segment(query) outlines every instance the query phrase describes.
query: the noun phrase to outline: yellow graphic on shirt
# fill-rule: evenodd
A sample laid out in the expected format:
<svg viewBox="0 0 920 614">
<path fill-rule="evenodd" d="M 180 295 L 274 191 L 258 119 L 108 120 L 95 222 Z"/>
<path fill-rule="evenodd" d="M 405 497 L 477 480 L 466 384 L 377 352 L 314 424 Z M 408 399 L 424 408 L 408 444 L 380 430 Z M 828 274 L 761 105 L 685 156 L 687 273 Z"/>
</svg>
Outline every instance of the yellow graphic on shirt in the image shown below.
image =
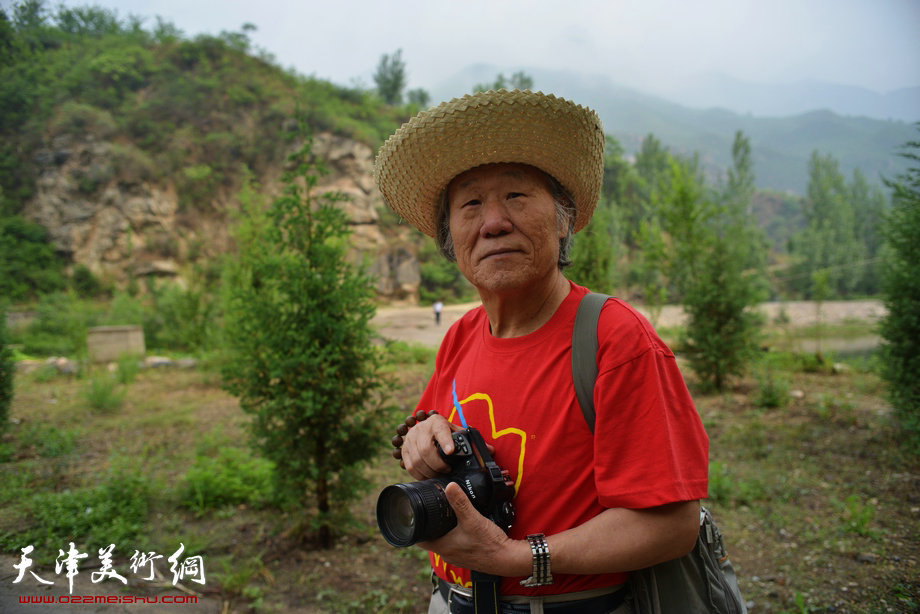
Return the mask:
<svg viewBox="0 0 920 614">
<path fill-rule="evenodd" d="M 498 429 L 495 420 L 494 406 L 490 397 L 484 393 L 475 393 L 460 401 L 460 405 L 464 406 L 473 401 L 485 401 L 488 408 L 490 435 L 493 440 L 510 435 L 517 436 L 520 440 L 516 477 L 514 481 L 514 490 L 516 496 L 524 473 L 524 460 L 527 436 L 525 431 L 513 427 Z M 450 578 L 450 582 L 469 588 L 473 585 L 470 581 L 464 581 L 458 574 L 456 569 L 452 567 L 436 553 L 432 552 L 431 557 L 434 567 L 441 570 Z M 455 407 L 448 416 L 448 420 L 452 423 L 457 415 Z"/>
</svg>

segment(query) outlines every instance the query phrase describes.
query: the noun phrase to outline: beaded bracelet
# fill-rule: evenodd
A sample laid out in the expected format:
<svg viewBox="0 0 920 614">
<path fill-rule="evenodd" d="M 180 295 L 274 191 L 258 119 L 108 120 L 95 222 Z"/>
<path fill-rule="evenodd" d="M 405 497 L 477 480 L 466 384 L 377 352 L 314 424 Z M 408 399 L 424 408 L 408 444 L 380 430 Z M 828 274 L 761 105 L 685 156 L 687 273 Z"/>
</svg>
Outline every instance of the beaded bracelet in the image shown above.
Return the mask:
<svg viewBox="0 0 920 614">
<path fill-rule="evenodd" d="M 401 460 L 402 456 L 401 446 L 403 445 L 404 441 L 403 437 L 407 434 L 410 428 L 432 416 L 437 415 L 435 410 L 428 411 L 420 410 L 414 414 L 407 417 L 404 422 L 398 425 L 396 429 L 396 435 L 392 438 L 391 442 L 395 449 L 392 452 L 393 457 L 400 460 L 400 464 L 404 467 Z"/>
</svg>

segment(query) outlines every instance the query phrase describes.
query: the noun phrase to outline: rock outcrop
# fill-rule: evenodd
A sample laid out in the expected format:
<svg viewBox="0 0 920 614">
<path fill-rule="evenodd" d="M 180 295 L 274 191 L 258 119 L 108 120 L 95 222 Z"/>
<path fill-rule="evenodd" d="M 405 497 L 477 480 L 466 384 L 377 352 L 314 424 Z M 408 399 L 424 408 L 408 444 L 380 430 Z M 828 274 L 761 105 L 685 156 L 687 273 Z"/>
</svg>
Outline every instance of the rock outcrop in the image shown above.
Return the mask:
<svg viewBox="0 0 920 614">
<path fill-rule="evenodd" d="M 27 205 L 25 215 L 48 229 L 54 248 L 101 277 L 120 285 L 144 276 L 163 276 L 182 281 L 190 263 L 213 258 L 229 248 L 226 212 L 234 206 L 232 194 L 202 211 L 181 211 L 177 186 L 158 179 L 144 153 L 133 147 L 102 140 L 89 134 L 55 136 L 35 155 L 39 170 L 35 196 Z M 331 171 L 319 181 L 318 191 L 336 191 L 348 197 L 339 204 L 350 219 L 354 261 L 368 263 L 381 300 L 411 303 L 418 301 L 419 269 L 407 226 L 381 224 L 379 210 L 384 204 L 372 178 L 373 150 L 368 145 L 329 132 L 315 135 L 313 149 Z M 259 177 L 261 186 L 278 185 L 273 177 Z"/>
</svg>

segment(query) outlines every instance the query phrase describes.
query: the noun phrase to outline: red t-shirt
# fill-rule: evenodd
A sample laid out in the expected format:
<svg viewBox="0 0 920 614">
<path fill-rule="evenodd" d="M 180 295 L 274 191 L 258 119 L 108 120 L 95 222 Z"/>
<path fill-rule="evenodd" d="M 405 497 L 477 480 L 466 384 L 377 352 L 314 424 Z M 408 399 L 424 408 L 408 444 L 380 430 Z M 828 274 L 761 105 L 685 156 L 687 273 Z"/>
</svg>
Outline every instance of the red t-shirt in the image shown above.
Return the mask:
<svg viewBox="0 0 920 614">
<path fill-rule="evenodd" d="M 509 472 L 515 484 L 516 520 L 508 535 L 517 540 L 533 533 L 554 534 L 578 526 L 608 508 L 618 507 L 638 509 L 706 497 L 708 480 L 708 439 L 673 355 L 643 316 L 618 299 L 607 301 L 599 321 L 599 370 L 594 397 L 597 417 L 594 435 L 590 431 L 577 401 L 571 371 L 571 338 L 577 307 L 587 290 L 572 283 L 572 290 L 548 323 L 531 334 L 513 338 L 494 338 L 482 306 L 469 312 L 449 329 L 437 355 L 435 372 L 417 408 L 437 411 L 458 425 L 462 422 L 453 407 L 453 383 L 468 425 L 477 428 L 495 449 L 494 460 Z M 520 578 L 503 578 L 500 593 L 532 596 L 565 593 L 621 584 L 628 574 L 579 575 L 554 573 L 553 585 L 531 589 L 520 586 Z M 471 586 L 469 571 L 449 565 L 432 552 L 431 561 L 436 574 L 450 582 Z"/>
</svg>

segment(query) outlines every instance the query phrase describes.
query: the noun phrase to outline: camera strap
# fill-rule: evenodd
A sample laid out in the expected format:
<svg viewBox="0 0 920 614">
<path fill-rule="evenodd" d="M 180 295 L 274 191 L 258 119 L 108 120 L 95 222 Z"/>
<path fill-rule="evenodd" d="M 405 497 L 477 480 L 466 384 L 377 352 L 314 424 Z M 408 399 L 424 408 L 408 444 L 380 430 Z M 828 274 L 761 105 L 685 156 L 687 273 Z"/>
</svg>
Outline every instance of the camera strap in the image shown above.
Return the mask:
<svg viewBox="0 0 920 614">
<path fill-rule="evenodd" d="M 501 578 L 498 576 L 483 573 L 472 570 L 471 575 L 473 583 L 473 598 L 474 612 L 477 614 L 500 614 L 500 602 L 498 590 L 499 583 Z"/>
</svg>

